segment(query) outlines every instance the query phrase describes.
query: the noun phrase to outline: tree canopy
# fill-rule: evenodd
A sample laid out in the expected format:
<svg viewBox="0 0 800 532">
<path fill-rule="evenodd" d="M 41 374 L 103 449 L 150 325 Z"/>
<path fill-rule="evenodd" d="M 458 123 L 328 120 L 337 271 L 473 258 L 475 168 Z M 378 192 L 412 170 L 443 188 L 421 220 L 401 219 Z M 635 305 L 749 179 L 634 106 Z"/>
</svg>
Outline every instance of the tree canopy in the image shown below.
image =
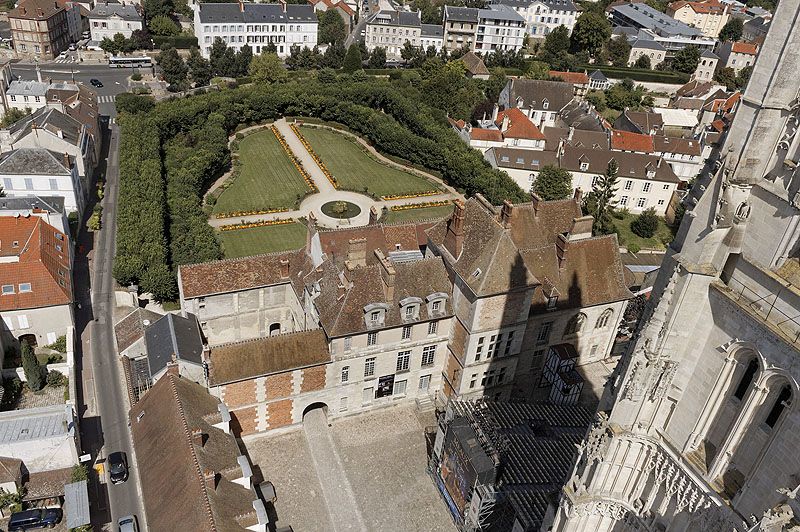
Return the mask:
<svg viewBox="0 0 800 532">
<path fill-rule="evenodd" d="M 576 19 L 571 38 L 573 51 L 585 51 L 592 57 L 598 53 L 609 39 L 611 35 L 611 26 L 608 20 L 604 16 L 591 12 L 585 12 Z"/>
<path fill-rule="evenodd" d="M 625 37 L 622 37 L 610 39 L 607 46 L 609 59 L 613 66 L 622 67 L 628 66 L 627 65 L 630 54 L 631 46 Z"/>
<path fill-rule="evenodd" d="M 743 19 L 737 17 L 735 18 L 730 18 L 728 22 L 724 25 L 720 31 L 718 38 L 721 42 L 728 41 L 737 41 L 741 39 L 743 34 Z"/>
<path fill-rule="evenodd" d="M 344 21 L 336 9 L 330 9 L 319 15 L 318 28 L 318 43 L 323 44 L 331 44 L 337 42 L 344 43 L 347 36 L 347 31 Z"/>
<path fill-rule="evenodd" d="M 188 69 L 187 67 L 175 48 L 170 48 L 161 52 L 157 57 L 157 62 L 163 73 L 164 78 L 169 85 L 171 90 L 178 91 L 185 90 L 188 86 Z"/>
<path fill-rule="evenodd" d="M 532 187 L 532 191 L 545 200 L 556 200 L 565 199 L 571 196 L 573 192 L 572 185 L 572 174 L 568 171 L 562 168 L 556 167 L 551 165 L 547 165 L 541 169 Z"/>
<path fill-rule="evenodd" d="M 675 53 L 671 61 L 671 65 L 674 70 L 688 74 L 693 73 L 699 64 L 701 52 L 697 46 L 689 45 L 680 50 Z"/>
<path fill-rule="evenodd" d="M 362 70 L 362 58 L 360 49 L 357 43 L 352 43 L 348 49 L 343 62 L 343 70 L 348 73 L 352 73 L 358 70 Z"/>
<path fill-rule="evenodd" d="M 288 73 L 278 55 L 274 53 L 263 52 L 254 57 L 250 64 L 249 71 L 252 81 L 258 83 L 272 83 L 284 81 L 288 78 Z"/>
</svg>

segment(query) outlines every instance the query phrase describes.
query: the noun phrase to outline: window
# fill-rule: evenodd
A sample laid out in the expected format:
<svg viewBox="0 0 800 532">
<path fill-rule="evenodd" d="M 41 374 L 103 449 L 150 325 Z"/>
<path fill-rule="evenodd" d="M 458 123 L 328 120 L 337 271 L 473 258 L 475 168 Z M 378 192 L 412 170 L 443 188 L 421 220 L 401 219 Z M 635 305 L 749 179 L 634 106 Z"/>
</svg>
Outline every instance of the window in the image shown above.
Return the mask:
<svg viewBox="0 0 800 532">
<path fill-rule="evenodd" d="M 28 319 L 26 315 L 19 315 L 18 318 L 19 328 L 21 329 L 25 329 L 29 328 L 29 324 Z"/>
<path fill-rule="evenodd" d="M 619 205 L 623 207 L 627 205 L 629 200 L 629 197 L 627 196 L 622 196 L 619 201 Z"/>
<path fill-rule="evenodd" d="M 580 169 L 581 171 L 585 171 L 589 169 L 589 163 L 587 162 L 581 162 L 580 165 Z"/>
<path fill-rule="evenodd" d="M 755 375 L 758 370 L 758 364 L 755 359 L 751 359 L 736 388 L 733 395 L 738 400 L 743 400 L 754 379 Z"/>
<path fill-rule="evenodd" d="M 648 182 L 645 182 L 642 187 L 642 191 L 645 192 L 645 193 L 650 191 L 652 183 Z"/>
<path fill-rule="evenodd" d="M 550 333 L 552 328 L 553 322 L 544 322 L 541 326 L 538 333 L 537 338 L 537 344 L 546 344 L 549 340 Z"/>
<path fill-rule="evenodd" d="M 31 178 L 24 178 L 25 189 L 28 190 L 33 190 L 33 182 Z"/>
<path fill-rule="evenodd" d="M 405 395 L 406 393 L 407 383 L 406 379 L 401 381 L 395 381 L 394 384 L 393 391 L 393 395 Z"/>
<path fill-rule="evenodd" d="M 370 357 L 365 360 L 364 369 L 364 377 L 369 377 L 374 375 L 376 357 Z"/>
<path fill-rule="evenodd" d="M 396 372 L 401 372 L 408 371 L 409 365 L 410 355 L 411 351 L 404 351 L 398 353 L 396 367 Z"/>
<path fill-rule="evenodd" d="M 660 206 L 664 205 L 665 201 L 662 199 L 660 200 L 658 200 L 658 205 Z"/>
<path fill-rule="evenodd" d="M 782 388 L 776 400 L 765 421 L 766 425 L 770 428 L 774 428 L 784 411 L 791 403 L 791 388 L 787 385 Z"/>
<path fill-rule="evenodd" d="M 402 329 L 402 339 L 404 340 L 409 339 L 411 338 L 412 326 L 404 326 Z"/>
<path fill-rule="evenodd" d="M 595 328 L 598 329 L 605 328 L 608 324 L 610 320 L 613 315 L 613 309 L 606 309 L 599 317 L 596 322 Z"/>
<path fill-rule="evenodd" d="M 349 378 L 349 366 L 343 366 L 341 370 L 341 382 L 344 383 L 348 382 Z"/>
<path fill-rule="evenodd" d="M 374 324 L 378 322 L 380 317 L 380 312 L 378 311 L 372 311 L 370 315 L 370 321 Z"/>
<path fill-rule="evenodd" d="M 504 356 L 508 356 L 510 353 L 513 342 L 514 332 L 513 330 L 509 332 L 507 337 L 506 344 L 504 352 Z"/>
<path fill-rule="evenodd" d="M 631 180 L 626 180 L 625 182 L 624 189 L 626 190 L 630 190 L 632 189 L 633 181 Z"/>
<path fill-rule="evenodd" d="M 663 190 L 669 190 L 670 186 L 669 184 L 665 184 L 664 186 L 663 184 Z"/>
<path fill-rule="evenodd" d="M 431 335 L 436 334 L 438 330 L 438 321 L 432 321 L 428 323 L 428 334 Z"/>
<path fill-rule="evenodd" d="M 346 352 L 351 350 L 352 344 L 352 337 L 349 337 L 349 336 L 344 338 L 344 343 L 343 341 L 344 347 L 344 351 Z"/>
<path fill-rule="evenodd" d="M 377 339 L 378 333 L 376 332 L 369 332 L 367 338 L 367 345 L 369 346 L 373 346 L 377 344 Z"/>
<path fill-rule="evenodd" d="M 647 200 L 646 198 L 639 198 L 637 201 L 637 207 L 639 208 L 643 208 L 646 206 Z"/>
<path fill-rule="evenodd" d="M 547 309 L 550 310 L 555 309 L 558 301 L 558 296 L 551 296 L 547 298 Z"/>
<path fill-rule="evenodd" d="M 31 284 L 32 283 L 20 283 L 18 288 L 20 293 L 30 292 L 32 291 Z"/>
<path fill-rule="evenodd" d="M 479 337 L 478 342 L 476 349 L 476 353 L 475 360 L 476 362 L 480 361 L 482 355 L 484 342 L 484 337 Z"/>
<path fill-rule="evenodd" d="M 5 190 L 12 190 L 13 188 L 12 184 L 12 180 L 9 178 L 4 178 L 3 181 L 3 186 Z"/>
<path fill-rule="evenodd" d="M 340 402 L 339 411 L 343 412 L 347 411 L 348 407 L 348 398 L 349 397 L 345 396 L 340 398 Z"/>
<path fill-rule="evenodd" d="M 4 295 L 13 294 L 15 293 L 13 284 L 9 284 L 11 285 L 2 285 L 2 294 Z"/>
<path fill-rule="evenodd" d="M 436 346 L 427 346 L 423 348 L 422 355 L 422 359 L 421 366 L 426 367 L 424 366 L 429 366 L 433 365 L 435 356 Z"/>
<path fill-rule="evenodd" d="M 432 302 L 431 307 L 432 312 L 439 312 L 441 309 L 441 301 L 437 300 Z"/>
<path fill-rule="evenodd" d="M 418 388 L 420 391 L 427 392 L 429 388 L 430 383 L 431 375 L 424 375 L 420 377 L 419 382 L 419 386 Z"/>
<path fill-rule="evenodd" d="M 565 328 L 564 334 L 565 336 L 577 334 L 581 332 L 584 323 L 586 319 L 586 315 L 582 313 L 578 313 L 571 318 L 568 322 Z"/>
<path fill-rule="evenodd" d="M 410 305 L 405 308 L 405 315 L 406 319 L 410 319 L 413 318 L 414 314 L 414 305 Z"/>
<path fill-rule="evenodd" d="M 487 353 L 487 358 L 491 358 L 496 356 L 502 341 L 503 336 L 501 332 L 500 334 L 491 336 Z"/>
<path fill-rule="evenodd" d="M 470 380 L 469 388 L 472 389 L 475 387 L 477 380 L 478 373 L 473 373 Z"/>
</svg>

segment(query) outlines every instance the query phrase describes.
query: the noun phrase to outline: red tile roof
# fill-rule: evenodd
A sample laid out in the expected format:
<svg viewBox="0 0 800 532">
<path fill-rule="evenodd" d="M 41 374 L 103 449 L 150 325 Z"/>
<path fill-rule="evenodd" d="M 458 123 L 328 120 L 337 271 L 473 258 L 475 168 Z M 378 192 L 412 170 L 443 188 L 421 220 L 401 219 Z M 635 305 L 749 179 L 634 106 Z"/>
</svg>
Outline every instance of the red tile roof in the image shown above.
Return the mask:
<svg viewBox="0 0 800 532">
<path fill-rule="evenodd" d="M 755 44 L 740 42 L 734 42 L 732 45 L 732 52 L 736 53 L 752 55 L 757 55 L 758 48 Z"/>
<path fill-rule="evenodd" d="M 28 309 L 68 304 L 72 302 L 70 257 L 68 237 L 37 217 L 24 217 L 2 216 L 0 220 L 0 259 L 3 263 L 0 269 L 0 285 L 13 285 L 15 293 L 0 295 L 0 310 L 11 310 Z M 31 287 L 30 291 L 20 292 L 19 284 L 30 283 Z"/>
<path fill-rule="evenodd" d="M 725 128 L 725 124 L 723 120 L 719 119 L 712 121 L 711 125 L 715 130 L 721 133 L 724 129 Z"/>
<path fill-rule="evenodd" d="M 669 8 L 674 12 L 685 6 L 689 6 L 695 13 L 702 13 L 721 14 L 724 10 L 725 6 L 721 3 L 715 0 L 712 0 L 704 2 L 680 1 L 669 4 Z"/>
<path fill-rule="evenodd" d="M 650 153 L 653 151 L 653 140 L 652 136 L 619 130 L 613 130 L 611 137 L 611 146 L 613 150 L 631 151 L 635 152 Z"/>
<path fill-rule="evenodd" d="M 473 140 L 477 140 L 498 142 L 503 143 L 503 135 L 499 130 L 478 128 L 473 127 L 470 132 L 470 138 Z"/>
<path fill-rule="evenodd" d="M 508 116 L 509 122 L 508 130 L 504 131 L 502 136 L 506 138 L 518 138 L 536 140 L 545 140 L 546 137 L 532 121 L 518 108 L 512 108 L 499 112 L 495 124 L 501 128 L 504 117 Z"/>
<path fill-rule="evenodd" d="M 560 78 L 564 81 L 570 83 L 574 85 L 587 85 L 589 82 L 589 78 L 586 72 L 566 72 L 550 70 L 548 75 L 552 78 Z"/>
</svg>

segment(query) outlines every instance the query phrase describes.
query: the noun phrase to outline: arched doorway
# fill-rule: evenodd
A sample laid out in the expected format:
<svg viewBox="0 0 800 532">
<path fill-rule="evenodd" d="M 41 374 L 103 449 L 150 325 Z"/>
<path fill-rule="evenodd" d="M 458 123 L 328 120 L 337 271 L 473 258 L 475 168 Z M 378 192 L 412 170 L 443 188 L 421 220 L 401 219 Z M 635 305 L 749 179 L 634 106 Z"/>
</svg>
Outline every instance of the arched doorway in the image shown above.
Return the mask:
<svg viewBox="0 0 800 532">
<path fill-rule="evenodd" d="M 313 411 L 321 410 L 325 418 L 327 418 L 328 409 L 328 405 L 323 402 L 314 402 L 306 407 L 303 412 L 303 420 L 305 420 L 307 414 Z"/>
<path fill-rule="evenodd" d="M 277 335 L 281 333 L 281 327 L 280 323 L 271 323 L 269 327 L 269 336 L 273 336 Z"/>
</svg>

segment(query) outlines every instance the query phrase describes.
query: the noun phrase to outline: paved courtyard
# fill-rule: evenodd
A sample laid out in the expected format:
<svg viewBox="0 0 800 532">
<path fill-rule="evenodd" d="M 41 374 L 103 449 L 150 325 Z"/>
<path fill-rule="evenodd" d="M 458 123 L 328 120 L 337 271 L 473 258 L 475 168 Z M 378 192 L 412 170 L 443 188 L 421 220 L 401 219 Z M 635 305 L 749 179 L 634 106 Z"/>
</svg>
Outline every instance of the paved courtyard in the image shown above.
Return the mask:
<svg viewBox="0 0 800 532">
<path fill-rule="evenodd" d="M 278 499 L 275 505 L 278 528 L 291 525 L 296 532 L 321 530 L 342 531 L 455 531 L 448 512 L 426 470 L 427 455 L 423 427 L 435 424 L 433 413 L 419 414 L 414 406 L 400 406 L 334 421 L 329 429 L 320 411 L 307 414 L 305 427 L 284 434 L 263 436 L 246 441 L 251 460 L 276 487 Z"/>
</svg>

